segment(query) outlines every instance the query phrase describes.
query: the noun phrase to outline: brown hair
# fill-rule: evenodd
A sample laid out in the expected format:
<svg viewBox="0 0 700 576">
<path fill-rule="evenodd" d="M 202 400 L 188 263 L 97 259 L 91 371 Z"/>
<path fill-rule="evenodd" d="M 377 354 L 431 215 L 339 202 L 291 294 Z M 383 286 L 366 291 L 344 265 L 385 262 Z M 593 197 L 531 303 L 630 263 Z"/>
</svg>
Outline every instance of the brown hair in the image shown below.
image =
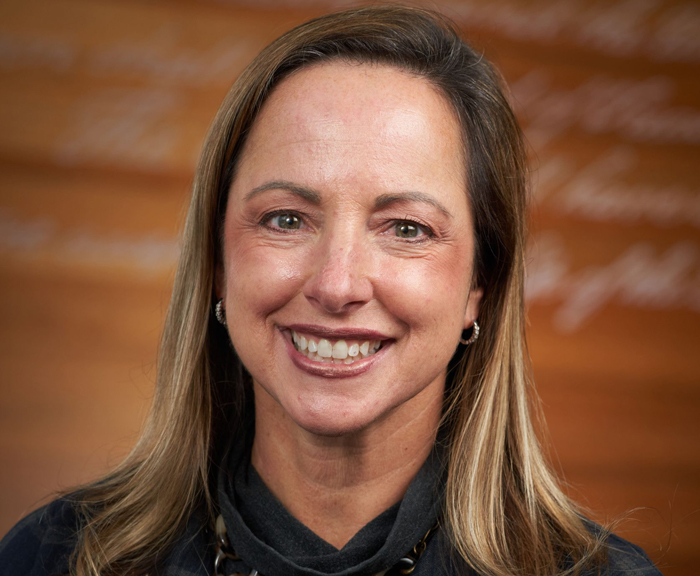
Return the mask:
<svg viewBox="0 0 700 576">
<path fill-rule="evenodd" d="M 501 88 L 501 79 L 488 62 L 460 39 L 454 27 L 441 15 L 425 10 L 390 5 L 350 10 L 317 18 L 293 29 L 272 43 L 246 68 L 225 99 L 212 126 L 197 169 L 176 278 L 161 345 L 155 396 L 150 418 L 134 450 L 111 475 L 81 490 L 79 501 L 84 523 L 74 557 L 76 575 L 146 572 L 174 540 L 195 508 L 204 507 L 211 518 L 215 514 L 209 485 L 211 466 L 250 406 L 247 378 L 224 329 L 216 324 L 212 314 L 214 275 L 221 256 L 221 236 L 227 196 L 247 133 L 271 90 L 289 74 L 306 66 L 335 59 L 392 66 L 430 82 L 451 103 L 462 126 L 465 148 L 468 152 L 468 195 L 474 220 L 476 284 L 485 290 L 480 315 L 481 337 L 477 345 L 459 349 L 450 374 L 444 421 L 448 437 L 449 466 L 443 517 L 456 556 L 480 573 L 493 575 L 574 573 L 598 556 L 604 532 L 593 536 L 572 503 L 565 497 L 545 461 L 531 423 L 530 371 L 525 345 L 523 291 L 526 230 L 526 165 L 520 129 Z"/>
</svg>

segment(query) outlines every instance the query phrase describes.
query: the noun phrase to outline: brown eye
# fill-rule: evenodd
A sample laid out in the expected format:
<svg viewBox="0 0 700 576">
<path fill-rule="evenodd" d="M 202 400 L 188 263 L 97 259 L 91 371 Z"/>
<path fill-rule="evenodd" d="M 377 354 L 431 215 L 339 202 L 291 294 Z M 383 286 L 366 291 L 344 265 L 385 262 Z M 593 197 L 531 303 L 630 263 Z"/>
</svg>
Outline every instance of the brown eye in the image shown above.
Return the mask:
<svg viewBox="0 0 700 576">
<path fill-rule="evenodd" d="M 301 219 L 297 215 L 290 213 L 283 213 L 275 216 L 271 219 L 272 225 L 282 229 L 290 229 L 288 230 L 299 229 L 301 226 Z"/>
<path fill-rule="evenodd" d="M 419 232 L 419 228 L 416 224 L 409 222 L 398 222 L 395 226 L 396 235 L 401 238 L 414 238 L 418 236 Z"/>
</svg>

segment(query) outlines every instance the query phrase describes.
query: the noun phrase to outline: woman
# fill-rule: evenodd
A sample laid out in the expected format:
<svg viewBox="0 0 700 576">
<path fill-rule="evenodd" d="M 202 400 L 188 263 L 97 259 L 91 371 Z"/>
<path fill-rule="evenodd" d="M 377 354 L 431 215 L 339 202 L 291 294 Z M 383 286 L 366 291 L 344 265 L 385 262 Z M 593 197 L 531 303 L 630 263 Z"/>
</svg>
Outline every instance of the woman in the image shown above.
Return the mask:
<svg viewBox="0 0 700 576">
<path fill-rule="evenodd" d="M 263 574 L 267 576 L 341 574 L 553 574 L 562 573 L 659 574 L 642 551 L 585 520 L 560 490 L 539 449 L 529 418 L 529 373 L 523 335 L 523 253 L 525 242 L 525 161 L 519 128 L 490 65 L 461 41 L 448 23 L 433 12 L 397 7 L 373 7 L 326 16 L 293 29 L 263 51 L 236 82 L 213 124 L 197 171 L 177 276 L 162 342 L 153 414 L 134 450 L 115 472 L 27 517 L 5 538 L 0 560 L 14 574 Z"/>
</svg>

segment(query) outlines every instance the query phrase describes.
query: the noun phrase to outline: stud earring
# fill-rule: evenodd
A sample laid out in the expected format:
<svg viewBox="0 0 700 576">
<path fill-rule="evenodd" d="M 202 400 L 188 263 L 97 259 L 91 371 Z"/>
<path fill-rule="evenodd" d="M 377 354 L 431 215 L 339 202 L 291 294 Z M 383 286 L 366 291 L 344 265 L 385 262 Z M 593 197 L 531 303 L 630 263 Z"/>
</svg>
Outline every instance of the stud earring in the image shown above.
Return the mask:
<svg viewBox="0 0 700 576">
<path fill-rule="evenodd" d="M 219 299 L 215 306 L 215 314 L 216 318 L 221 325 L 226 326 L 227 324 L 226 319 L 224 313 L 223 303 L 223 299 Z"/>
<path fill-rule="evenodd" d="M 467 339 L 461 338 L 459 340 L 460 343 L 467 346 L 474 343 L 478 339 L 479 335 L 479 326 L 476 320 L 473 323 L 472 332 L 471 336 Z"/>
</svg>

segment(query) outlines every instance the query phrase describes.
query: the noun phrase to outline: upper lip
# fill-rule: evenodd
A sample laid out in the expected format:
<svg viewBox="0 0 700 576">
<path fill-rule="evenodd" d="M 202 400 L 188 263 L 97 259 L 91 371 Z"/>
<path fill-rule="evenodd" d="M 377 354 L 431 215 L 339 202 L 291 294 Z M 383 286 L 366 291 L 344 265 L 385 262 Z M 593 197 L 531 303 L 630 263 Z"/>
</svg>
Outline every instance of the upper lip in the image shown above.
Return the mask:
<svg viewBox="0 0 700 576">
<path fill-rule="evenodd" d="M 369 329 L 348 327 L 332 328 L 311 324 L 293 324 L 286 327 L 298 333 L 317 336 L 322 338 L 333 339 L 382 340 L 388 340 L 389 337 L 378 331 Z"/>
</svg>

